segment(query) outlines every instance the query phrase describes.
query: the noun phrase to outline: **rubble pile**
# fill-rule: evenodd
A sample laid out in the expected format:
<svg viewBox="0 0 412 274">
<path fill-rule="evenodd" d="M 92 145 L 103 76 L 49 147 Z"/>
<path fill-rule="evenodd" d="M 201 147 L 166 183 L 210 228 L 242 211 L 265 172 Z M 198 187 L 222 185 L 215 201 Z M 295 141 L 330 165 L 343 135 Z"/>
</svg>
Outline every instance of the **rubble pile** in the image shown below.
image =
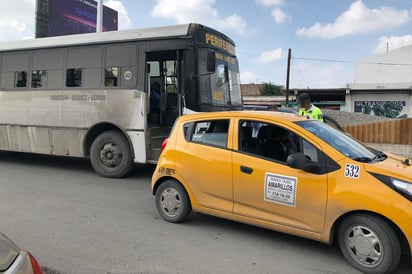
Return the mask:
<svg viewBox="0 0 412 274">
<path fill-rule="evenodd" d="M 385 117 L 366 114 L 360 113 L 356 113 L 343 111 L 326 109 L 322 109 L 323 114 L 328 116 L 335 120 L 337 122 L 342 126 L 349 125 L 353 125 L 366 124 L 378 122 L 387 120 L 391 120 L 393 118 L 389 118 Z"/>
</svg>

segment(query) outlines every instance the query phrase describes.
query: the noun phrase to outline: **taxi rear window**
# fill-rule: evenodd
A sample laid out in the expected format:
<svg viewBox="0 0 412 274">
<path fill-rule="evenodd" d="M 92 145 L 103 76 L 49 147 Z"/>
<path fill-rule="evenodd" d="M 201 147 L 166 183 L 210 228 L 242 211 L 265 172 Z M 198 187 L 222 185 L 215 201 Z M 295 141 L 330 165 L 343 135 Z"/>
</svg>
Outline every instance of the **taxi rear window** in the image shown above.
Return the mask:
<svg viewBox="0 0 412 274">
<path fill-rule="evenodd" d="M 188 123 L 184 125 L 185 137 L 187 141 L 214 146 L 225 148 L 227 147 L 227 143 L 229 124 L 229 120 L 225 119 L 220 120 L 214 120 L 200 121 Z"/>
</svg>

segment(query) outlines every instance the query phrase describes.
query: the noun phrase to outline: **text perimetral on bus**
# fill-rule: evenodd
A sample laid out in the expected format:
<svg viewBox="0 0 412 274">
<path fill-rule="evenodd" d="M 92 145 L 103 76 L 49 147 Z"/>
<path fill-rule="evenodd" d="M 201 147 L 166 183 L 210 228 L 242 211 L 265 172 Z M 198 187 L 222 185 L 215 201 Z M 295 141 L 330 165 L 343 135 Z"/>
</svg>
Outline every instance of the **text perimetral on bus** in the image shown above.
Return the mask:
<svg viewBox="0 0 412 274">
<path fill-rule="evenodd" d="M 218 36 L 209 33 L 205 33 L 205 43 L 214 47 L 222 49 L 229 53 L 229 54 L 236 55 L 235 46 L 231 43 L 230 42 L 218 37 Z"/>
</svg>

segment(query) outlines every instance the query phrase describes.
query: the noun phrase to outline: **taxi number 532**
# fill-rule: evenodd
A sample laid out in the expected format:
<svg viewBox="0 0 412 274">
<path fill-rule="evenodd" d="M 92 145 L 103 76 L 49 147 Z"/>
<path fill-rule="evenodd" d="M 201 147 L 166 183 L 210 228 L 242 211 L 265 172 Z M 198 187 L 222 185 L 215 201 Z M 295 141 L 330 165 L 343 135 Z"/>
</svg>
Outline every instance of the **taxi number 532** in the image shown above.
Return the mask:
<svg viewBox="0 0 412 274">
<path fill-rule="evenodd" d="M 346 164 L 345 169 L 344 176 L 352 178 L 359 178 L 360 167 L 358 165 L 350 164 Z"/>
</svg>

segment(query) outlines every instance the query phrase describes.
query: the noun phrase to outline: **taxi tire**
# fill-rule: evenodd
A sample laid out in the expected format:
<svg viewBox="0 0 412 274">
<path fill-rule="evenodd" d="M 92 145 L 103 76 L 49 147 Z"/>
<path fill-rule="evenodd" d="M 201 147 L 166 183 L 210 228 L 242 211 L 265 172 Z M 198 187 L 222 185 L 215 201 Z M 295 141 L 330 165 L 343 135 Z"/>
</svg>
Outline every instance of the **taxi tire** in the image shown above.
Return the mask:
<svg viewBox="0 0 412 274">
<path fill-rule="evenodd" d="M 101 133 L 93 142 L 90 149 L 90 160 L 93 167 L 95 171 L 99 174 L 104 177 L 115 178 L 121 178 L 127 175 L 131 170 L 133 166 L 133 161 L 129 143 L 125 136 L 119 131 L 112 130 Z M 111 153 L 116 156 L 121 158 L 119 163 L 117 163 L 112 167 L 104 163 L 104 159 L 102 157 L 103 150 L 112 151 Z M 111 162 L 108 159 L 107 162 Z"/>
<path fill-rule="evenodd" d="M 177 223 L 184 222 L 189 216 L 192 210 L 190 200 L 188 195 L 184 187 L 180 183 L 175 180 L 170 179 L 163 182 L 157 189 L 155 198 L 156 204 L 157 209 L 161 217 L 165 220 L 172 223 Z"/>
<path fill-rule="evenodd" d="M 391 273 L 399 264 L 401 257 L 401 248 L 398 236 L 388 223 L 381 218 L 373 215 L 363 214 L 347 217 L 340 225 L 338 229 L 338 241 L 340 249 L 344 257 L 352 266 L 365 273 Z M 373 252 L 382 254 L 376 265 L 368 259 L 364 262 L 358 259 L 360 251 L 356 250 L 357 247 L 364 248 L 366 244 L 371 243 L 373 240 L 374 246 L 369 246 Z"/>
</svg>

